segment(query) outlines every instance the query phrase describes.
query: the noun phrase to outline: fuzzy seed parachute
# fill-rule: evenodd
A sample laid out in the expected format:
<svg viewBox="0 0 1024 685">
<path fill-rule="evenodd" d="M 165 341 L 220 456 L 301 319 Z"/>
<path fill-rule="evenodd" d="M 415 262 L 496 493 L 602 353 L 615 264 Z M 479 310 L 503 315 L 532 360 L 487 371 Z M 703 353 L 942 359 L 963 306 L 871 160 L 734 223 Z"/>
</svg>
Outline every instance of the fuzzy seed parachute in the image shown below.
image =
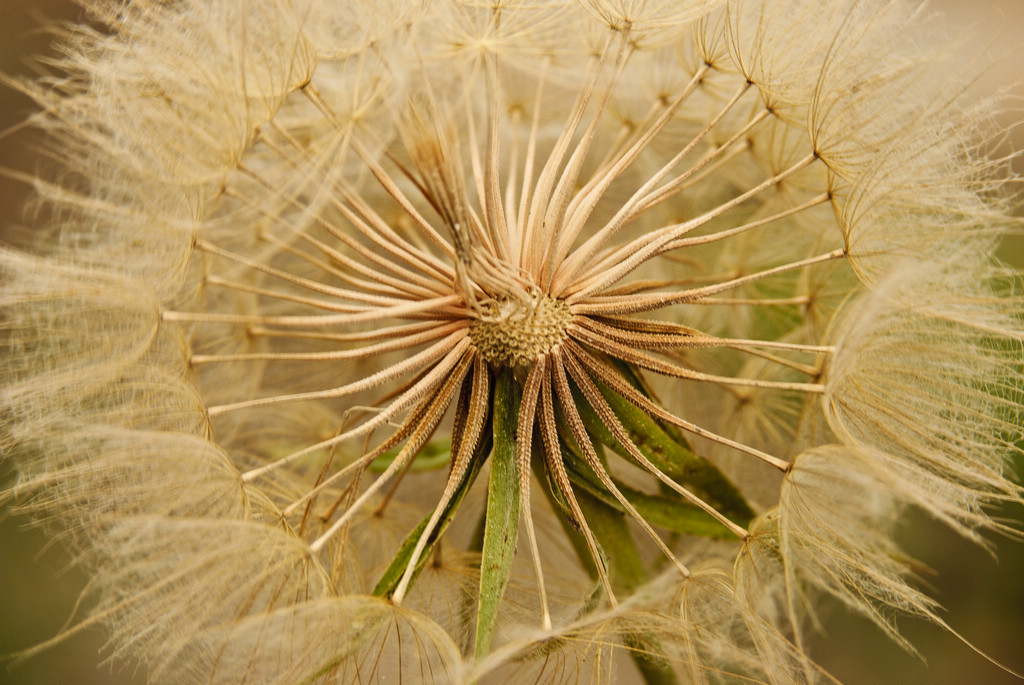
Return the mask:
<svg viewBox="0 0 1024 685">
<path fill-rule="evenodd" d="M 943 623 L 893 535 L 908 509 L 922 509 L 970 539 L 1001 528 L 986 507 L 1022 498 L 1008 474 L 1021 426 L 1021 307 L 1016 278 L 992 254 L 1012 222 L 1007 161 L 988 155 L 990 102 L 968 106 L 955 88 L 958 67 L 946 52 L 915 47 L 913 33 L 937 30 L 916 6 L 875 2 L 771 2 L 582 0 L 389 2 L 143 0 L 87 4 L 104 31 L 75 27 L 51 76 L 22 86 L 37 98 L 58 174 L 33 179 L 41 223 L 34 251 L 2 251 L 2 448 L 21 476 L 3 498 L 49 525 L 91 575 L 81 627 L 103 623 L 115 658 L 143 664 L 151 682 L 312 682 L 641 679 L 647 682 L 828 681 L 802 645 L 816 596 L 832 594 L 908 647 L 893 621 L 901 612 Z"/>
</svg>

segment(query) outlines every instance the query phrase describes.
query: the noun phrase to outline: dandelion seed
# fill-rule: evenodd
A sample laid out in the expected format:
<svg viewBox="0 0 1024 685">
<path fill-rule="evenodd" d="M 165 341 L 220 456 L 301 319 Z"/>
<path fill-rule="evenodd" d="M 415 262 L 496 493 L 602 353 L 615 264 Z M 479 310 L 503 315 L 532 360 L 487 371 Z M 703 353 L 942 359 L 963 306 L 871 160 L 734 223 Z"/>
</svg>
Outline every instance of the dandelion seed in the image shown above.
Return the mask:
<svg viewBox="0 0 1024 685">
<path fill-rule="evenodd" d="M 165 4 L 138 0 L 116 10 L 94 9 L 112 32 L 76 31 L 58 68 L 67 78 L 28 88 L 46 109 L 39 122 L 60 143 L 69 178 L 37 185 L 65 240 L 44 257 L 5 251 L 4 441 L 25 477 L 6 497 L 70 530 L 70 543 L 96 577 L 88 592 L 117 656 L 145 663 L 153 682 L 459 681 L 494 676 L 590 680 L 626 668 L 648 681 L 726 677 L 806 681 L 826 678 L 803 648 L 804 591 L 831 592 L 901 641 L 887 612 L 894 609 L 941 623 L 932 600 L 915 586 L 890 531 L 905 507 L 920 507 L 969 537 L 1000 529 L 983 507 L 1022 496 L 1006 474 L 1019 437 L 1021 325 L 1018 297 L 1000 289 L 993 239 L 1011 223 L 989 190 L 1000 183 L 977 150 L 969 118 L 935 80 L 946 75 L 942 53 L 877 54 L 912 9 L 851 1 L 827 18 L 808 2 L 441 2 L 426 6 L 267 0 Z"/>
</svg>

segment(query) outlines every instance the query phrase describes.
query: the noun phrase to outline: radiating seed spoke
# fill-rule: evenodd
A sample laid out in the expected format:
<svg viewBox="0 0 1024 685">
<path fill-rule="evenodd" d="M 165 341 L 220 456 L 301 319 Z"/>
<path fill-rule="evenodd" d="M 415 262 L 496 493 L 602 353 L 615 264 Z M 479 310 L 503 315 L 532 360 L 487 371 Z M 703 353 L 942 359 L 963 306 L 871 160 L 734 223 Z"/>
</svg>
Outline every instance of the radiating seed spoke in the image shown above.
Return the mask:
<svg viewBox="0 0 1024 685">
<path fill-rule="evenodd" d="M 420 537 L 411 555 L 404 573 L 392 596 L 394 602 L 399 605 L 404 597 L 420 557 L 439 520 L 470 466 L 470 460 L 477 447 L 487 417 L 489 388 L 488 371 L 480 353 L 476 352 L 473 356 L 472 371 L 472 387 L 464 422 L 464 429 L 459 431 L 458 441 L 453 433 L 453 452 L 449 474 L 444 491 Z"/>
<path fill-rule="evenodd" d="M 724 516 L 712 506 L 667 476 L 649 460 L 629 437 L 614 412 L 604 399 L 600 392 L 572 354 L 567 350 L 563 357 L 571 376 L 589 404 L 597 413 L 618 443 L 651 474 L 685 499 L 710 515 L 731 531 L 741 540 L 746 539 L 747 531 Z"/>
<path fill-rule="evenodd" d="M 742 443 L 724 437 L 678 417 L 654 403 L 626 382 L 616 373 L 603 364 L 581 346 L 570 340 L 566 345 L 588 370 L 609 386 L 617 393 L 653 417 L 678 427 L 690 433 L 754 456 L 784 472 L 789 471 L 790 463 Z"/>
<path fill-rule="evenodd" d="M 305 447 L 258 468 L 247 471 L 242 474 L 243 481 L 251 481 L 273 470 L 286 465 L 308 455 L 356 437 L 365 435 L 384 425 L 400 412 L 427 396 L 442 384 L 447 374 L 458 366 L 470 344 L 464 337 L 447 354 L 444 358 L 432 368 L 418 381 L 375 416 L 357 427 L 336 436 Z"/>
<path fill-rule="evenodd" d="M 740 386 L 789 391 L 795 391 L 819 394 L 824 393 L 824 386 L 819 384 L 772 381 L 754 378 L 723 376 L 706 373 L 683 367 L 657 358 L 629 346 L 614 341 L 576 324 L 571 324 L 569 328 L 570 336 L 614 357 L 648 370 L 661 374 L 689 380 L 708 382 L 725 385 Z"/>
<path fill-rule="evenodd" d="M 438 343 L 385 369 L 348 384 L 326 390 L 287 394 L 249 400 L 226 405 L 209 406 L 208 413 L 212 416 L 243 409 L 293 402 L 334 398 L 346 396 L 387 383 L 399 376 L 414 370 L 425 367 L 441 358 L 466 337 L 466 329 L 461 328 Z"/>
<path fill-rule="evenodd" d="M 845 251 L 840 249 L 726 281 L 717 284 L 670 293 L 657 293 L 626 298 L 594 296 L 580 302 L 578 298 L 570 298 L 571 307 L 574 313 L 599 315 L 614 314 L 628 314 L 654 310 L 678 304 L 698 302 L 710 296 L 786 272 L 847 257 Z"/>
<path fill-rule="evenodd" d="M 326 532 L 309 545 L 313 553 L 318 552 L 332 536 L 336 534 L 366 502 L 371 497 L 393 477 L 404 468 L 408 461 L 414 458 L 433 433 L 436 428 L 462 380 L 468 371 L 472 361 L 470 355 L 465 355 L 451 376 L 446 380 L 437 393 L 428 400 L 428 408 L 422 420 L 415 428 L 407 443 L 388 467 L 345 511 Z M 357 463 L 368 463 L 365 457 Z"/>
<path fill-rule="evenodd" d="M 548 370 L 541 379 L 541 403 L 542 413 L 538 420 L 541 431 L 547 465 L 554 478 L 556 486 L 565 499 L 572 515 L 582 533 L 598 574 L 599 578 L 612 606 L 617 606 L 617 601 L 607 571 L 605 564 L 593 533 L 588 524 L 573 491 L 569 477 L 566 471 L 557 430 L 557 420 L 555 414 L 552 387 L 553 370 Z M 547 365 L 552 366 L 558 362 L 549 355 Z"/>
<path fill-rule="evenodd" d="M 554 362 L 554 379 L 560 407 L 568 423 L 574 439 L 581 451 L 588 466 L 598 477 L 603 485 L 616 499 L 624 509 L 644 531 L 667 558 L 672 562 L 683 577 L 689 577 L 689 571 L 668 548 L 666 544 L 622 493 L 612 480 L 598 457 L 584 424 L 576 408 L 565 372 L 562 355 L 556 353 L 552 355 Z"/>
<path fill-rule="evenodd" d="M 350 359 L 370 359 L 379 355 L 394 351 L 412 348 L 450 335 L 464 327 L 464 323 L 456 321 L 450 323 L 433 325 L 425 331 L 416 334 L 393 338 L 384 342 L 353 349 L 310 352 L 265 352 L 213 355 L 193 355 L 189 362 L 194 366 L 203 364 L 254 361 L 336 361 Z"/>
<path fill-rule="evenodd" d="M 609 269 L 592 267 L 573 280 L 559 295 L 573 302 L 600 291 L 633 271 L 642 264 L 665 251 L 665 247 L 737 206 L 742 204 L 805 168 L 818 158 L 811 153 L 791 166 L 745 192 L 691 220 L 662 228 L 629 242 L 620 249 L 621 261 Z"/>
</svg>

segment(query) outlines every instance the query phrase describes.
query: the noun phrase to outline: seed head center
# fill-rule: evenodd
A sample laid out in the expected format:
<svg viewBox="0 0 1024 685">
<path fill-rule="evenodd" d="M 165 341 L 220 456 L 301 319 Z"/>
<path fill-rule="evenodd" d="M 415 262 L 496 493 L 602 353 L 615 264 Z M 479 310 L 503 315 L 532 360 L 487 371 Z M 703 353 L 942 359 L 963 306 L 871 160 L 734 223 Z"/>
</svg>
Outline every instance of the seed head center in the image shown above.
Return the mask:
<svg viewBox="0 0 1024 685">
<path fill-rule="evenodd" d="M 568 305 L 563 301 L 541 293 L 528 300 L 509 299 L 493 301 L 484 307 L 484 315 L 469 324 L 469 337 L 488 363 L 503 366 L 526 366 L 542 355 L 550 352 L 567 337 L 567 327 L 572 318 Z"/>
</svg>

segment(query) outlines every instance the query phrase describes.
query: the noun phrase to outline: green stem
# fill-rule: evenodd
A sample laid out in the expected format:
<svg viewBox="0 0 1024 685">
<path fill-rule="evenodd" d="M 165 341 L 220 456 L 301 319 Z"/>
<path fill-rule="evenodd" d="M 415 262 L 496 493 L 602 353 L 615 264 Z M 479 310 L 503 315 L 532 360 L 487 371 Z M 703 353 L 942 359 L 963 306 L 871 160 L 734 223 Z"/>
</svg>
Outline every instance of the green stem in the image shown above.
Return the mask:
<svg viewBox="0 0 1024 685">
<path fill-rule="evenodd" d="M 503 369 L 498 375 L 494 396 L 493 417 L 494 452 L 492 457 L 480 573 L 480 595 L 477 614 L 477 623 L 474 655 L 480 660 L 490 652 L 500 603 L 509 579 L 517 540 L 520 509 L 518 469 L 516 463 L 516 436 L 521 392 L 510 369 Z"/>
</svg>

